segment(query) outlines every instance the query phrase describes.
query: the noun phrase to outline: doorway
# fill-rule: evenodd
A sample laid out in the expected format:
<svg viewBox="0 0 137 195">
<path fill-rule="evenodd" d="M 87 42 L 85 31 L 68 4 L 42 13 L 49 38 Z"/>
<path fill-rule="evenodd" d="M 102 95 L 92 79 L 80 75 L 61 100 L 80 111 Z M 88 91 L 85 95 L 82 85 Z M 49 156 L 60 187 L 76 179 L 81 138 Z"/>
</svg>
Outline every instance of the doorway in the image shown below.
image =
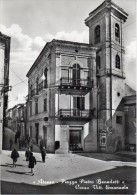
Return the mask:
<svg viewBox="0 0 137 195">
<path fill-rule="evenodd" d="M 82 144 L 81 135 L 81 131 L 79 130 L 70 130 L 69 135 L 69 147 L 70 151 L 77 151 L 82 150 Z"/>
<path fill-rule="evenodd" d="M 43 143 L 46 149 L 47 145 L 47 127 L 45 126 L 43 126 Z"/>
<path fill-rule="evenodd" d="M 37 123 L 35 124 L 36 134 L 36 144 L 38 144 L 39 132 L 39 123 Z"/>
</svg>

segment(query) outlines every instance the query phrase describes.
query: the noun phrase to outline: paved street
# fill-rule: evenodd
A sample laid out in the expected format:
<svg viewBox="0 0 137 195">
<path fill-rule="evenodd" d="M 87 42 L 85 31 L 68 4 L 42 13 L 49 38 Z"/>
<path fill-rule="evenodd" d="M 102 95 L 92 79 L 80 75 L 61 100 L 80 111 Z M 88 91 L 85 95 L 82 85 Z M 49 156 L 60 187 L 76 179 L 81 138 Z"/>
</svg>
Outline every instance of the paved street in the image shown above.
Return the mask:
<svg viewBox="0 0 137 195">
<path fill-rule="evenodd" d="M 97 194 L 101 193 L 111 194 L 114 192 L 119 192 L 119 194 L 126 194 L 130 193 L 135 192 L 135 178 L 136 174 L 135 169 L 135 162 L 110 161 L 100 160 L 95 158 L 87 157 L 76 154 L 48 154 L 45 163 L 42 163 L 40 154 L 36 153 L 34 154 L 37 160 L 37 164 L 35 167 L 35 175 L 31 177 L 30 171 L 25 160 L 25 152 L 21 151 L 20 153 L 20 157 L 17 163 L 17 167 L 15 168 L 12 167 L 12 161 L 10 157 L 10 151 L 3 151 L 3 154 L 1 154 L 1 162 L 2 194 L 10 194 L 19 193 L 17 194 L 28 193 L 42 193 L 59 194 L 64 193 L 73 194 L 77 193 L 90 194 L 92 193 Z M 107 181 L 113 180 L 117 180 L 117 184 L 109 184 L 114 187 L 122 186 L 129 189 L 118 190 L 114 189 L 105 189 L 105 184 L 98 185 L 96 181 L 97 179 L 101 179 Z M 88 180 L 90 183 L 79 183 L 83 180 Z M 66 180 L 72 181 L 69 183 L 63 182 Z M 81 187 L 87 189 L 76 189 Z M 102 189 L 98 189 L 99 186 Z"/>
</svg>

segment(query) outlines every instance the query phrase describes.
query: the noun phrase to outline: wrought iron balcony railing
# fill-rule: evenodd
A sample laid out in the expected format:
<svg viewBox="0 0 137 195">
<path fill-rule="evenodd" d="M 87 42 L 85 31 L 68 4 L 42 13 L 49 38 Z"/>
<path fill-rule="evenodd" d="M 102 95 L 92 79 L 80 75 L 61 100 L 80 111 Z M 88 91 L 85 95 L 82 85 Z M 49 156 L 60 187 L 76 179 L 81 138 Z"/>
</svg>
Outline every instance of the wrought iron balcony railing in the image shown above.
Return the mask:
<svg viewBox="0 0 137 195">
<path fill-rule="evenodd" d="M 62 119 L 71 119 L 69 118 L 74 119 L 79 118 L 83 119 L 87 119 L 91 118 L 89 119 L 93 118 L 94 114 L 94 110 L 84 109 L 86 110 L 74 109 L 61 109 L 56 113 L 56 117 Z"/>
<path fill-rule="evenodd" d="M 63 76 L 60 80 L 60 86 L 76 87 L 83 87 L 92 88 L 93 86 L 93 80 L 87 79 L 76 79 L 64 77 Z"/>
</svg>

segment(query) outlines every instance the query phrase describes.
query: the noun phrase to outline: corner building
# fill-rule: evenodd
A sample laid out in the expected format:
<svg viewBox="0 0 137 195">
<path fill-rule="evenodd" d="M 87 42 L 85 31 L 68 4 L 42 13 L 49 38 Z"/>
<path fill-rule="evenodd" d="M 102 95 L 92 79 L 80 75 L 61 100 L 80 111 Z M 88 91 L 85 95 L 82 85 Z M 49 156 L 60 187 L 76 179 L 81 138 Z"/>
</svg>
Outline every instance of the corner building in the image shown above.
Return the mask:
<svg viewBox="0 0 137 195">
<path fill-rule="evenodd" d="M 52 40 L 51 42 L 47 43 L 29 71 L 27 75 L 29 79 L 29 86 L 27 106 L 28 108 L 28 120 L 27 127 L 29 134 L 37 145 L 41 140 L 43 140 L 48 152 L 65 153 L 72 151 L 97 152 L 97 151 L 110 152 L 125 148 L 125 117 L 123 103 L 123 99 L 127 90 L 127 86 L 125 84 L 125 77 L 124 48 L 122 26 L 126 20 L 128 15 L 119 7 L 110 0 L 105 0 L 102 4 L 89 14 L 88 18 L 86 18 L 85 23 L 89 28 L 89 44 L 57 40 Z M 129 93 L 128 93 L 125 95 L 134 95 Z"/>
<path fill-rule="evenodd" d="M 96 84 L 96 49 L 88 44 L 65 41 L 54 40 L 47 44 L 30 70 L 27 75 L 29 78 L 29 94 L 28 99 L 29 115 L 28 128 L 32 137 L 37 144 L 39 144 L 41 138 L 46 146 L 48 152 L 53 152 L 60 153 L 76 150 L 81 150 L 88 151 L 92 148 L 96 149 L 96 141 L 93 136 L 96 136 L 96 131 L 90 129 L 93 128 L 94 122 L 96 126 L 96 98 L 93 97 L 92 89 Z M 91 137 L 93 138 L 93 142 L 91 142 Z"/>
</svg>

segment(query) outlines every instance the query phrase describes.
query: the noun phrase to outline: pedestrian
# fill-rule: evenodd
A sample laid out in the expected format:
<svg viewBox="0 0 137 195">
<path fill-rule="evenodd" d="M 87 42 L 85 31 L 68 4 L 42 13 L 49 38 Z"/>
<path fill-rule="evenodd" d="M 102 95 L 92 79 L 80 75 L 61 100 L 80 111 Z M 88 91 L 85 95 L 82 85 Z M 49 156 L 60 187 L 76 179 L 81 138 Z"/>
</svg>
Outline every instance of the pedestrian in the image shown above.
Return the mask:
<svg viewBox="0 0 137 195">
<path fill-rule="evenodd" d="M 40 152 L 42 152 L 43 146 L 43 140 L 41 140 L 40 143 Z"/>
<path fill-rule="evenodd" d="M 30 153 L 29 162 L 29 166 L 27 167 L 31 168 L 32 177 L 34 174 L 34 167 L 36 164 L 36 158 L 34 157 L 32 152 Z"/>
<path fill-rule="evenodd" d="M 11 157 L 13 160 L 13 167 L 16 167 L 17 158 L 19 157 L 19 153 L 17 152 L 16 148 L 14 148 L 11 153 Z"/>
<path fill-rule="evenodd" d="M 41 151 L 42 161 L 45 162 L 46 150 L 44 146 Z"/>
<path fill-rule="evenodd" d="M 30 143 L 30 137 L 28 135 L 27 140 L 28 146 Z"/>
<path fill-rule="evenodd" d="M 10 147 L 10 151 L 12 149 L 13 141 L 11 137 L 9 140 Z"/>
<path fill-rule="evenodd" d="M 29 159 L 31 152 L 30 148 L 28 147 L 25 153 L 26 161 L 29 161 Z"/>
</svg>

